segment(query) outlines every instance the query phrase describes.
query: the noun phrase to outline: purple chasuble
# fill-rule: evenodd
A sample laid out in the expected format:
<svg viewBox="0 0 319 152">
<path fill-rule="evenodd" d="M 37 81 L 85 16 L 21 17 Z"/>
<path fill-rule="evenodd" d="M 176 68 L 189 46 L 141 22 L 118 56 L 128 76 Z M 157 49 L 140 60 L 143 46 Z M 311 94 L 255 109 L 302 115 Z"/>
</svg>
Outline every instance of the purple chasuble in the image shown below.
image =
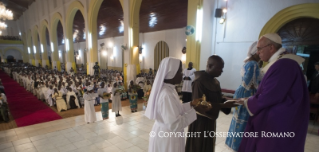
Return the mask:
<svg viewBox="0 0 319 152">
<path fill-rule="evenodd" d="M 300 67 L 296 61 L 289 59 L 280 59 L 272 65 L 266 73 L 260 84 L 257 92 L 254 96 L 250 97 L 247 103 L 248 108 L 253 115 L 249 119 L 246 127 L 245 132 L 257 132 L 259 137 L 254 137 L 244 136 L 239 149 L 238 152 L 303 152 L 304 150 L 306 136 L 308 127 L 310 102 L 306 82 Z M 277 137 L 281 132 L 283 137 Z M 287 136 L 290 135 L 295 137 Z"/>
</svg>

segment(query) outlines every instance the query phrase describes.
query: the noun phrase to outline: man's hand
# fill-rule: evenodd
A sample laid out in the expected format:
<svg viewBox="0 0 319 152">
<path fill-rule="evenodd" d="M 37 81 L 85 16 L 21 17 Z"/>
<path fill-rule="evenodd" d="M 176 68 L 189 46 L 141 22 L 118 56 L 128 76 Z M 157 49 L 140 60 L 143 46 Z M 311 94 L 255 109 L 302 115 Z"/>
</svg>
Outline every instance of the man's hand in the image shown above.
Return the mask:
<svg viewBox="0 0 319 152">
<path fill-rule="evenodd" d="M 210 110 L 211 110 L 212 106 L 211 105 L 209 106 L 202 105 L 200 104 L 202 100 L 202 98 L 198 98 L 200 99 L 196 99 L 191 102 L 191 106 L 194 107 L 195 110 L 201 113 L 205 113 Z"/>
<path fill-rule="evenodd" d="M 238 106 L 237 101 L 233 100 L 235 101 L 232 101 L 221 103 L 221 108 L 230 108 Z"/>
<path fill-rule="evenodd" d="M 197 98 L 199 99 L 193 99 L 195 100 L 191 101 L 191 106 L 194 107 L 198 105 L 196 104 L 201 104 L 199 102 L 203 101 L 202 100 L 202 98 Z"/>
</svg>

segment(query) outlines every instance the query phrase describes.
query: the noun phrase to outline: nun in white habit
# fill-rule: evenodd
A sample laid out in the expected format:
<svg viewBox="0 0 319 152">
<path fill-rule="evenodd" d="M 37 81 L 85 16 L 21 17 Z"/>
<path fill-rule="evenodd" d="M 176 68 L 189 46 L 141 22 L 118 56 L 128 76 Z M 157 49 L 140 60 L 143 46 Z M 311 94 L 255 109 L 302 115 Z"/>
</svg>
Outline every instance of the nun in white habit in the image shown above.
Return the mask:
<svg viewBox="0 0 319 152">
<path fill-rule="evenodd" d="M 84 103 L 85 105 L 84 106 L 85 122 L 90 123 L 94 123 L 92 122 L 96 121 L 96 115 L 94 106 L 95 100 L 95 99 L 98 95 L 97 94 L 93 92 L 93 88 L 92 86 L 88 86 L 87 88 L 87 92 L 83 95 Z"/>
<path fill-rule="evenodd" d="M 195 109 L 192 107 L 200 108 L 204 108 L 197 99 L 187 103 L 182 104 L 177 93 L 175 89 L 175 84 L 180 84 L 182 80 L 182 69 L 181 60 L 171 57 L 167 57 L 162 60 L 155 79 L 154 82 L 149 99 L 147 108 L 144 116 L 155 120 L 152 130 L 150 134 L 149 145 L 148 152 L 185 152 L 185 143 L 184 128 L 193 122 L 197 118 Z M 174 132 L 177 134 L 167 137 L 163 137 L 164 133 L 170 133 Z M 205 108 L 205 111 L 210 109 L 209 108 Z"/>
</svg>

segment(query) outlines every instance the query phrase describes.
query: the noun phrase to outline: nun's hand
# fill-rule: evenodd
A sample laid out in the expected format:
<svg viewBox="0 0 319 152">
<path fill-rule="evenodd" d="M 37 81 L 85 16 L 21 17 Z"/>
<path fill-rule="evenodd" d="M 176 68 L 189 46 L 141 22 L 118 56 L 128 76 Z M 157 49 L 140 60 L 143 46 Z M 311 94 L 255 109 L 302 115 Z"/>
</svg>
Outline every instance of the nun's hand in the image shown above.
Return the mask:
<svg viewBox="0 0 319 152">
<path fill-rule="evenodd" d="M 209 103 L 209 106 L 199 104 L 199 105 L 195 107 L 195 110 L 199 112 L 200 113 L 204 114 L 208 111 L 211 110 L 212 107 Z"/>
</svg>

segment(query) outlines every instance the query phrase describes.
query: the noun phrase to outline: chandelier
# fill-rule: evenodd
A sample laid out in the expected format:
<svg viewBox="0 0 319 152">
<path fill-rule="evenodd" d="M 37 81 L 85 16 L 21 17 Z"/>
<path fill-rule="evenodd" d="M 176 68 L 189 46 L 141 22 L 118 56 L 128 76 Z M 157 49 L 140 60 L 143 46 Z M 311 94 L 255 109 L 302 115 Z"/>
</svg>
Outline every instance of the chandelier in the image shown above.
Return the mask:
<svg viewBox="0 0 319 152">
<path fill-rule="evenodd" d="M 13 14 L 11 10 L 6 9 L 5 5 L 1 2 L 0 3 L 0 19 L 5 20 L 12 20 L 13 18 Z"/>
</svg>

